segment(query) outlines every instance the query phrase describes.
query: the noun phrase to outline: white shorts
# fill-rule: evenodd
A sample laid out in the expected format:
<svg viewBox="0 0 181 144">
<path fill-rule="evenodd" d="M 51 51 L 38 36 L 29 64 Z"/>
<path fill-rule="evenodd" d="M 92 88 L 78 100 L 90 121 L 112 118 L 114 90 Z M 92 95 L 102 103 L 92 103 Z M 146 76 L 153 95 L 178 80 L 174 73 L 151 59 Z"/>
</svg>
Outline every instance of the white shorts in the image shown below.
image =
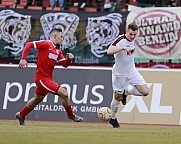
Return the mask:
<svg viewBox="0 0 181 144">
<path fill-rule="evenodd" d="M 119 91 L 123 92 L 125 88 L 126 89 L 129 85 L 135 86 L 136 85 L 142 85 L 146 84 L 146 83 L 142 75 L 136 70 L 135 69 L 135 73 L 134 71 L 130 76 L 122 76 L 114 75 L 116 74 L 112 73 L 112 83 L 113 91 Z"/>
</svg>

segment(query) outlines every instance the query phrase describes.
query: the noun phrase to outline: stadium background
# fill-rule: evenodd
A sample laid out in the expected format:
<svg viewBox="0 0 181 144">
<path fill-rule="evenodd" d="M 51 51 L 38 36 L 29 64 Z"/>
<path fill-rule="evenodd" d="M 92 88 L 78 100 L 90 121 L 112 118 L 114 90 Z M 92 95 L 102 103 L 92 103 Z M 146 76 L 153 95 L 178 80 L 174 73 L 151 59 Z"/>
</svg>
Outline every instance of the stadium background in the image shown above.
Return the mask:
<svg viewBox="0 0 181 144">
<path fill-rule="evenodd" d="M 180 38 L 180 7 L 155 7 L 151 8 L 147 8 L 130 11 L 112 12 L 74 12 L 47 11 L 45 10 L 30 10 L 26 11 L 21 9 L 13 9 L 1 8 L 0 15 L 1 28 L 0 39 L 1 37 L 0 44 L 1 44 L 0 51 L 0 63 L 17 63 L 20 58 L 23 47 L 26 42 L 35 40 L 48 39 L 48 34 L 50 29 L 55 26 L 60 27 L 65 31 L 64 35 L 65 41 L 62 48 L 64 53 L 71 52 L 76 56 L 72 64 L 75 65 L 84 65 L 111 66 L 113 61 L 113 56 L 106 55 L 106 50 L 114 39 L 125 31 L 125 25 L 135 19 L 144 19 L 145 21 L 150 17 L 160 18 L 164 22 L 152 23 L 153 28 L 149 25 L 140 25 L 140 28 L 144 29 L 145 28 L 149 31 L 155 31 L 152 33 L 145 34 L 141 37 L 149 37 L 153 34 L 157 38 L 161 36 L 161 38 L 154 41 L 154 44 L 148 42 L 141 45 L 136 44 L 135 63 L 137 67 L 153 67 L 176 68 L 180 68 Z M 28 57 L 28 62 L 36 62 L 36 50 L 32 50 Z M 163 24 L 167 24 L 164 32 L 160 32 L 156 33 L 158 26 L 164 28 Z M 164 37 L 170 40 L 164 41 L 166 42 L 160 40 Z M 174 21 L 168 18 L 173 17 L 176 17 Z M 167 33 L 172 35 L 166 35 Z M 153 54 L 149 53 L 153 52 Z"/>
</svg>

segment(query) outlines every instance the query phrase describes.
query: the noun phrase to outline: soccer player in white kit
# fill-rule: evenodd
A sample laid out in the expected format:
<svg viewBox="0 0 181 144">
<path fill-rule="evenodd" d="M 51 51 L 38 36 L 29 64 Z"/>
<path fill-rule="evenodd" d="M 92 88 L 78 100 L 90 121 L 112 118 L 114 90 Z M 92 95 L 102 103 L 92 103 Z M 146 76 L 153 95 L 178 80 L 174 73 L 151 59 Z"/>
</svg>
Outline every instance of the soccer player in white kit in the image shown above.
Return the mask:
<svg viewBox="0 0 181 144">
<path fill-rule="evenodd" d="M 138 28 L 136 24 L 132 23 L 130 24 L 129 24 L 125 34 L 121 35 L 117 38 L 115 40 L 109 47 L 107 51 L 107 54 L 112 55 L 114 55 L 115 61 L 115 62 L 112 69 L 112 85 L 114 94 L 113 99 L 111 103 L 112 116 L 109 122 L 113 127 L 114 128 L 119 128 L 120 126 L 117 120 L 116 115 L 120 101 L 121 101 L 124 106 L 126 103 L 126 97 L 129 95 L 142 96 L 146 96 L 149 94 L 149 90 L 147 85 L 144 79 L 135 67 L 134 61 L 135 41 L 136 36 L 138 31 Z M 126 88 L 130 85 L 134 86 L 130 89 Z"/>
</svg>

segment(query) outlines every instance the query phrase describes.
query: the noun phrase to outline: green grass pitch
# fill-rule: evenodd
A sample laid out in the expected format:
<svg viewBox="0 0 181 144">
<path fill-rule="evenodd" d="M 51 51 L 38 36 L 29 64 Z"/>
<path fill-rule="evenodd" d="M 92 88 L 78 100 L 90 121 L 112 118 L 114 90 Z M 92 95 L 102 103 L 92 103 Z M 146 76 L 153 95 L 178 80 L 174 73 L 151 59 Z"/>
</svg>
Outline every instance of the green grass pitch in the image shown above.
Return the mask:
<svg viewBox="0 0 181 144">
<path fill-rule="evenodd" d="M 113 129 L 110 124 L 106 123 L 85 123 L 63 122 L 59 122 L 49 121 L 51 122 L 43 121 L 26 121 L 26 126 L 20 126 L 17 121 L 11 120 L 0 120 L 0 144 L 181 144 L 181 126 L 168 126 L 134 125 L 122 124 L 119 129 Z"/>
</svg>

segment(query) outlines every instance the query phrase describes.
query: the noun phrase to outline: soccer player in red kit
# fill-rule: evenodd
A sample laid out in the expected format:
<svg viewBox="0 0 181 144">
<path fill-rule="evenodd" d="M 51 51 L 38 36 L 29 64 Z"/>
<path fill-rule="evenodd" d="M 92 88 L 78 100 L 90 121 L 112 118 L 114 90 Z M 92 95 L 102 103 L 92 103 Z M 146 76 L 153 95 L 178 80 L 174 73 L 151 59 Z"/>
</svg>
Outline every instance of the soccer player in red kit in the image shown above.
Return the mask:
<svg viewBox="0 0 181 144">
<path fill-rule="evenodd" d="M 61 29 L 52 29 L 50 32 L 50 40 L 45 40 L 29 42 L 25 45 L 19 65 L 20 68 L 24 68 L 28 65 L 27 64 L 26 58 L 31 48 L 35 48 L 38 49 L 37 65 L 35 79 L 36 87 L 36 91 L 34 95 L 27 103 L 21 111 L 16 113 L 16 117 L 19 121 L 20 125 L 24 125 L 25 123 L 25 117 L 33 110 L 36 105 L 43 101 L 44 97 L 49 93 L 51 93 L 60 97 L 63 105 L 67 113 L 67 117 L 72 120 L 76 122 L 80 122 L 83 121 L 83 118 L 73 113 L 71 105 L 68 98 L 68 94 L 66 90 L 58 84 L 52 80 L 52 74 L 57 61 L 58 60 L 60 64 L 64 67 L 68 67 L 70 65 L 71 61 L 74 57 L 72 53 L 67 53 L 67 58 L 65 59 L 60 48 L 60 44 L 63 40 L 62 32 Z"/>
</svg>

